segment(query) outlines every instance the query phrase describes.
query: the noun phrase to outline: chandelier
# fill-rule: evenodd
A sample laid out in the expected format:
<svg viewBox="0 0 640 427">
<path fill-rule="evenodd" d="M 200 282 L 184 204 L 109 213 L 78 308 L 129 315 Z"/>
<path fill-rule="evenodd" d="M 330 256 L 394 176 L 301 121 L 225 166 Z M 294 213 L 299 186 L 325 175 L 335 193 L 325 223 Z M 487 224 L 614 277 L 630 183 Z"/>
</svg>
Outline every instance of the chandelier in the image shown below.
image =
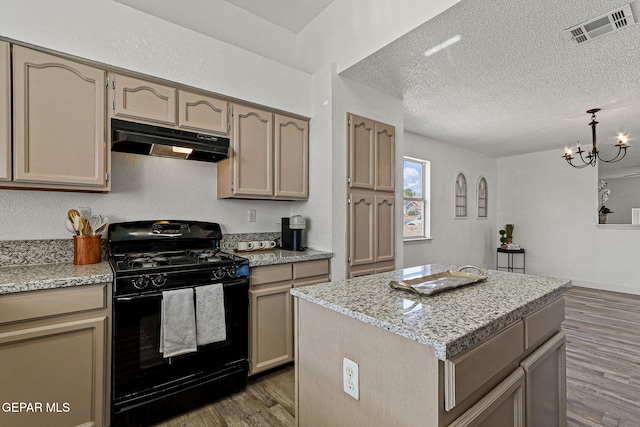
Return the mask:
<svg viewBox="0 0 640 427">
<path fill-rule="evenodd" d="M 579 140 L 575 148 L 575 152 L 579 157 L 583 164 L 573 164 L 574 156 L 574 149 L 565 147 L 563 158 L 572 166 L 575 168 L 583 168 L 587 166 L 595 166 L 598 160 L 608 163 L 616 162 L 621 160 L 625 157 L 627 148 L 629 147 L 628 136 L 623 133 L 617 134 L 618 143 L 613 145 L 619 148 L 617 154 L 611 160 L 603 160 L 600 156 L 596 141 L 596 126 L 598 123 L 596 120 L 596 113 L 600 111 L 600 108 L 595 108 L 587 111 L 588 114 L 591 114 L 591 121 L 589 125 L 592 129 L 592 146 L 585 150 L 581 147 Z"/>
</svg>

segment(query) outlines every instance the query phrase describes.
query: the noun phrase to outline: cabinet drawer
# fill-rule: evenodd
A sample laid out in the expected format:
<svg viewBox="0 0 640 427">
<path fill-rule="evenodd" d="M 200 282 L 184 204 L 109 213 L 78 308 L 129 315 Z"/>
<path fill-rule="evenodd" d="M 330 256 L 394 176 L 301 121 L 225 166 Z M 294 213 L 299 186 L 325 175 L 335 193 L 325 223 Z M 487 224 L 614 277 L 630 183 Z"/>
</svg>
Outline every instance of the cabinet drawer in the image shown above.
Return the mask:
<svg viewBox="0 0 640 427">
<path fill-rule="evenodd" d="M 320 260 L 308 261 L 296 263 L 293 264 L 293 279 L 298 279 L 308 277 L 318 276 L 323 275 L 325 276 L 329 274 L 329 263 L 327 259 L 322 259 Z"/>
<path fill-rule="evenodd" d="M 289 262 L 288 264 L 280 264 L 276 265 L 255 267 L 251 268 L 250 277 L 252 286 L 267 283 L 282 281 L 292 281 L 292 266 Z"/>
<path fill-rule="evenodd" d="M 553 335 L 557 332 L 561 330 L 561 324 L 564 320 L 565 313 L 564 304 L 564 299 L 563 297 L 534 313 L 524 319 L 525 337 L 525 347 L 528 349 L 535 344 Z"/>
<path fill-rule="evenodd" d="M 90 310 L 103 309 L 107 308 L 107 284 L 98 284 L 30 292 L 24 292 L 0 296 L 0 324 L 29 320 L 60 315 L 70 314 Z"/>
<path fill-rule="evenodd" d="M 520 321 L 487 341 L 468 352 L 444 362 L 445 384 L 445 409 L 448 411 L 454 408 L 456 404 L 461 402 L 520 356 L 524 351 L 524 331 L 523 322 Z"/>
<path fill-rule="evenodd" d="M 330 280 L 329 276 L 317 276 L 319 277 L 308 278 L 300 280 L 294 281 L 293 286 L 293 288 L 295 288 L 312 285 L 322 283 L 329 282 Z"/>
</svg>

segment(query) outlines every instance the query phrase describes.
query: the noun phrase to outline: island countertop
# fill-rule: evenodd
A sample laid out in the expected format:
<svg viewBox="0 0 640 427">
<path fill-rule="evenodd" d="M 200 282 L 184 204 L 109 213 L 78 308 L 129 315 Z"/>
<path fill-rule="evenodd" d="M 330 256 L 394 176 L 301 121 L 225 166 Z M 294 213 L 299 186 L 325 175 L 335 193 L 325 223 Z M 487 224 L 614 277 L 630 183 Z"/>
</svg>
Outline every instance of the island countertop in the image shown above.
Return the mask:
<svg viewBox="0 0 640 427">
<path fill-rule="evenodd" d="M 292 295 L 369 324 L 384 329 L 433 348 L 437 358 L 441 360 L 449 359 L 560 297 L 571 287 L 571 282 L 566 279 L 489 270 L 485 271 L 487 281 L 439 293 L 432 296 L 422 296 L 408 291 L 391 289 L 388 284 L 392 280 L 405 280 L 456 269 L 460 266 L 444 264 L 431 264 L 424 266 L 292 289 Z"/>
</svg>

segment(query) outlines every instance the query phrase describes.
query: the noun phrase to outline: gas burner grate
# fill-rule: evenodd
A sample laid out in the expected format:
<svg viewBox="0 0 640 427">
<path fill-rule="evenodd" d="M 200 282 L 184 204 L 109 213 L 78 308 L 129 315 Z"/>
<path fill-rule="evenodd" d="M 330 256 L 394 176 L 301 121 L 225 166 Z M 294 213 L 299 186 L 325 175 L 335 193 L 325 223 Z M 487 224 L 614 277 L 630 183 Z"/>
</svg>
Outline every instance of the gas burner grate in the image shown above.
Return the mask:
<svg viewBox="0 0 640 427">
<path fill-rule="evenodd" d="M 218 262 L 222 260 L 221 255 L 219 251 L 211 250 L 200 250 L 196 251 L 189 251 L 188 256 L 198 263 L 213 262 Z"/>
<path fill-rule="evenodd" d="M 163 266 L 172 265 L 171 257 L 169 255 L 161 253 L 136 253 L 125 255 L 123 260 L 129 269 L 144 268 Z"/>
</svg>

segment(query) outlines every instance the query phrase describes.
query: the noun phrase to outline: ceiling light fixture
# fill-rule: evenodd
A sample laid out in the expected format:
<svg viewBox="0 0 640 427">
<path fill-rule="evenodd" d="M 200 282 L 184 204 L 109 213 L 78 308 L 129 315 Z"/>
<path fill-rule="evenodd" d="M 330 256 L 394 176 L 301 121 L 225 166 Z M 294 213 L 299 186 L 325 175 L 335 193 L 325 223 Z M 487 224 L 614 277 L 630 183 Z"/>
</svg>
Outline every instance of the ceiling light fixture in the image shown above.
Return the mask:
<svg viewBox="0 0 640 427">
<path fill-rule="evenodd" d="M 596 120 L 596 113 L 600 111 L 600 108 L 595 108 L 587 111 L 588 114 L 591 114 L 591 121 L 589 125 L 592 129 L 592 147 L 588 148 L 588 150 L 583 150 L 579 141 L 578 141 L 575 149 L 583 164 L 574 165 L 572 161 L 574 159 L 573 155 L 574 149 L 567 147 L 565 147 L 563 158 L 572 166 L 575 168 L 583 168 L 587 166 L 595 166 L 598 159 L 603 162 L 610 163 L 616 162 L 621 160 L 625 157 L 628 146 L 629 148 L 628 137 L 625 133 L 618 133 L 618 143 L 614 145 L 619 148 L 616 156 L 609 160 L 603 160 L 600 156 L 596 141 L 596 126 L 598 123 Z M 588 155 L 583 156 L 583 152 Z"/>
</svg>

